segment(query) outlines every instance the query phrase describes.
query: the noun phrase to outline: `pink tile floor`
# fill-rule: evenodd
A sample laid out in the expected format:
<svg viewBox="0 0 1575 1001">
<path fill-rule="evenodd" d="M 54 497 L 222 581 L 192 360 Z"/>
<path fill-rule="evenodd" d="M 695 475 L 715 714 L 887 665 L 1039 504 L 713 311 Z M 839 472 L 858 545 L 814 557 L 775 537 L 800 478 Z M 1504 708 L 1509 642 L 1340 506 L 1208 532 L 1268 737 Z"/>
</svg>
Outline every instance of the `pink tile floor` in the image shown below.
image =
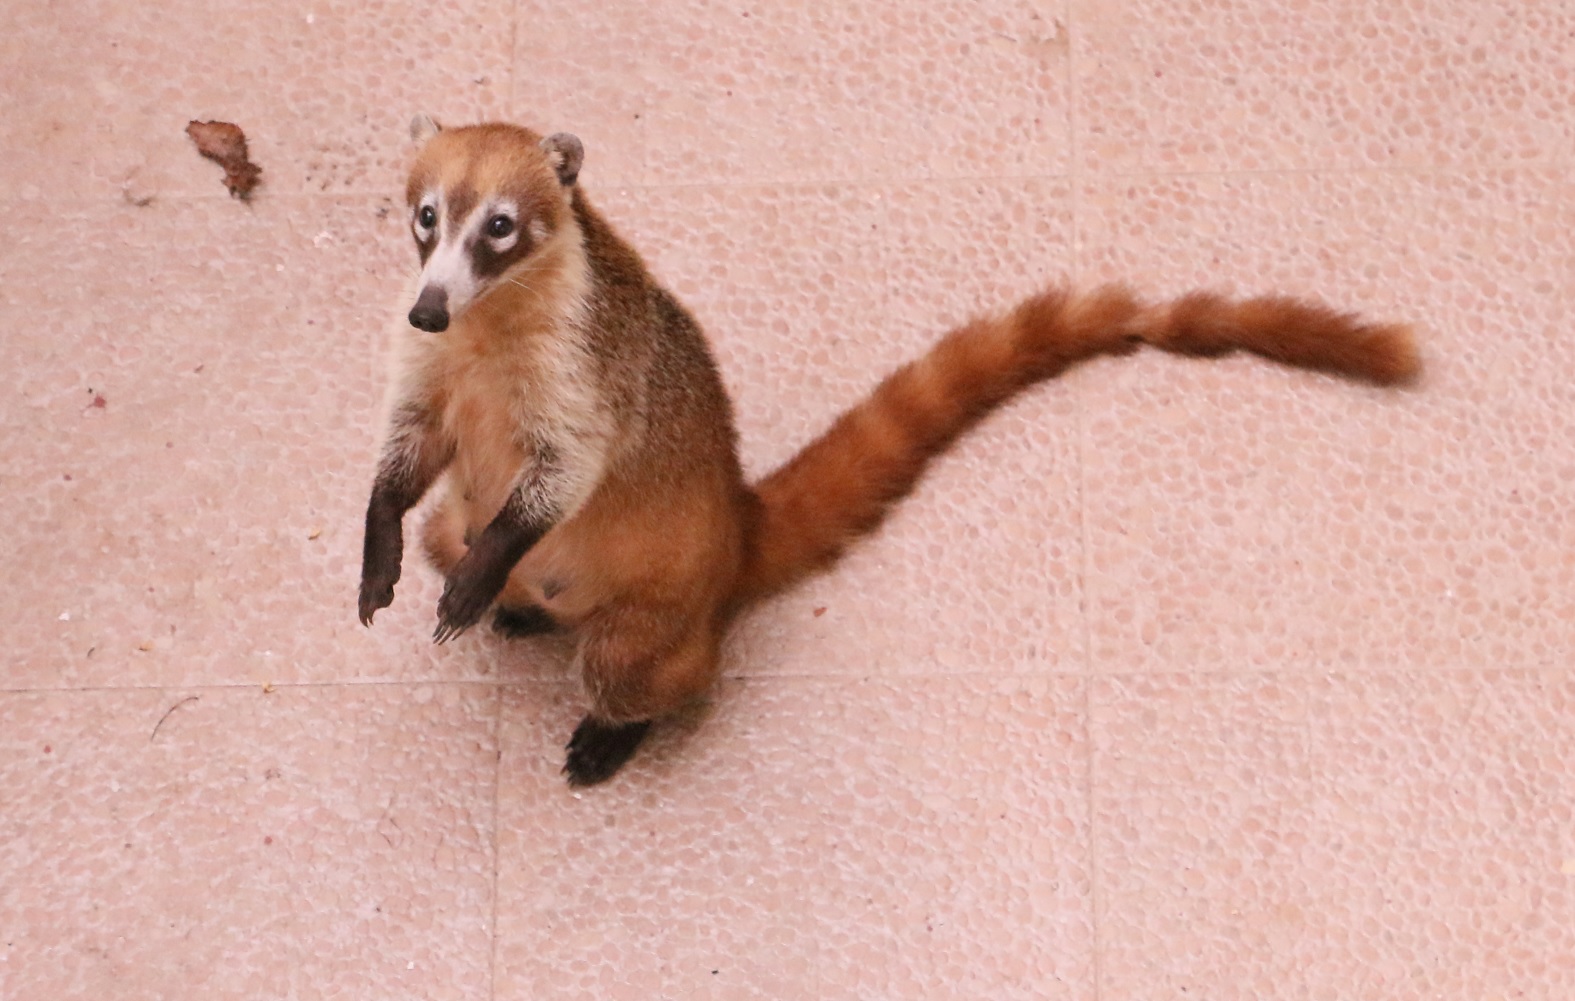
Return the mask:
<svg viewBox="0 0 1575 1001">
<path fill-rule="evenodd" d="M 0 572 L 9 644 L 0 678 L 0 999 L 65 999 L 1422 999 L 1575 998 L 1575 6 L 1565 0 L 954 0 L 751 3 L 495 0 L 326 4 L 11 0 L 0 37 L 0 341 L 9 392 L 0 393 L 0 517 L 11 529 Z M 950 323 L 1059 279 L 1125 278 L 1154 294 L 1208 287 L 1304 293 L 1419 326 L 1429 369 L 1419 389 L 1385 393 L 1239 359 L 1197 364 L 1151 355 L 1096 363 L 1012 405 L 944 461 L 915 499 L 838 572 L 764 608 L 740 628 L 714 705 L 664 732 L 612 784 L 575 794 L 557 777 L 562 742 L 580 707 L 561 642 L 429 644 L 437 581 L 418 571 L 370 632 L 355 623 L 354 594 L 387 314 L 412 258 L 400 205 L 406 122 L 414 111 L 578 131 L 589 149 L 583 184 L 706 323 L 737 399 L 749 468 L 764 471 Z M 231 200 L 181 132 L 188 118 L 231 119 L 246 128 L 265 180 L 250 206 Z"/>
</svg>

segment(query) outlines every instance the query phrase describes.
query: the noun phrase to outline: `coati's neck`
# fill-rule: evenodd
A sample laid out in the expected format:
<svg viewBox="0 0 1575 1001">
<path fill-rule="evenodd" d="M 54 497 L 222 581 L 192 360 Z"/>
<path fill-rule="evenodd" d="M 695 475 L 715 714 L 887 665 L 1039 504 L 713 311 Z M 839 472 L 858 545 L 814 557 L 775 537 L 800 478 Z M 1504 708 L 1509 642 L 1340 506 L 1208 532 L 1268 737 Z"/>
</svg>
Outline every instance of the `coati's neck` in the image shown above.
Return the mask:
<svg viewBox="0 0 1575 1001">
<path fill-rule="evenodd" d="M 622 239 L 591 204 L 581 188 L 577 186 L 572 191 L 571 206 L 574 220 L 581 234 L 583 250 L 597 284 L 608 286 L 645 285 L 649 279 L 649 273 L 642 258 L 634 248 Z"/>
</svg>

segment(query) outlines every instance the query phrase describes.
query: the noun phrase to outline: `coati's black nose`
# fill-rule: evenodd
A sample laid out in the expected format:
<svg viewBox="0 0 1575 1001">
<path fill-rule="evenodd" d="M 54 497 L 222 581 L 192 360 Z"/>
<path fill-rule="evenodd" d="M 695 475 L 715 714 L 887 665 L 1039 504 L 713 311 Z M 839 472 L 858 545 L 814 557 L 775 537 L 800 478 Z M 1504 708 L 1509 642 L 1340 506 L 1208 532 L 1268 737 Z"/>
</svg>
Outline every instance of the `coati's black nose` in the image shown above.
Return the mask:
<svg viewBox="0 0 1575 1001">
<path fill-rule="evenodd" d="M 415 304 L 407 316 L 410 324 L 418 329 L 429 332 L 441 332 L 446 329 L 449 323 L 449 316 L 446 306 L 447 293 L 445 289 L 428 286 L 421 291 Z"/>
<path fill-rule="evenodd" d="M 418 306 L 412 309 L 408 317 L 412 326 L 427 332 L 442 332 L 448 327 L 449 317 L 445 309 L 424 309 Z"/>
</svg>

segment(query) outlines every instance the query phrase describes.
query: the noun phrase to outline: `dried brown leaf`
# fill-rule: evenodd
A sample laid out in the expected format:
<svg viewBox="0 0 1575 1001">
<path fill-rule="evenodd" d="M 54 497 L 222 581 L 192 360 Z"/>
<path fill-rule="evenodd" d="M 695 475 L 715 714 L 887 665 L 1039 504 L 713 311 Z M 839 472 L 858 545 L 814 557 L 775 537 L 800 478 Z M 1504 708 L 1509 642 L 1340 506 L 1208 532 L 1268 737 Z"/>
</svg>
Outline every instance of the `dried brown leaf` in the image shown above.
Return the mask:
<svg viewBox="0 0 1575 1001">
<path fill-rule="evenodd" d="M 206 122 L 190 121 L 186 130 L 202 155 L 220 164 L 226 170 L 225 183 L 232 195 L 246 200 L 258 183 L 261 168 L 250 162 L 245 134 L 239 127 L 231 123 L 214 121 Z"/>
</svg>

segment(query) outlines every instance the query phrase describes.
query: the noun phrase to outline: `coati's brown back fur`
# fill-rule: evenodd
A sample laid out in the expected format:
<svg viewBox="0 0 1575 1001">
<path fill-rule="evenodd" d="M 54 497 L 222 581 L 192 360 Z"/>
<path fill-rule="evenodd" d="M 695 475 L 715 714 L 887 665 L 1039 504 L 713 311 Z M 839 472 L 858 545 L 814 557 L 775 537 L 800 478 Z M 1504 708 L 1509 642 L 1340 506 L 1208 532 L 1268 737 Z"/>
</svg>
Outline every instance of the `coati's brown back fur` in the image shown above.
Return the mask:
<svg viewBox="0 0 1575 1001">
<path fill-rule="evenodd" d="M 1242 349 L 1282 363 L 1385 385 L 1407 382 L 1420 370 L 1411 332 L 1280 296 L 1236 301 L 1201 293 L 1147 306 L 1122 287 L 1040 293 L 1001 316 L 971 321 L 946 334 L 926 355 L 900 368 L 788 463 L 752 486 L 742 479 L 731 407 L 702 333 L 690 314 L 652 278 L 637 252 L 614 233 L 576 184 L 578 146 L 512 126 L 491 125 L 442 132 L 425 145 L 410 176 L 411 205 L 438 188 L 448 206 L 505 190 L 543 237 L 438 335 L 409 337 L 395 375 L 388 446 L 369 510 L 362 620 L 390 600 L 399 565 L 388 568 L 390 506 L 406 509 L 445 470 L 449 493 L 426 524 L 424 549 L 449 580 L 440 610 L 440 637 L 465 629 L 488 604 L 572 629 L 579 638 L 579 665 L 593 707 L 569 748 L 570 781 L 600 782 L 631 754 L 647 720 L 675 711 L 710 688 L 726 627 L 746 607 L 832 565 L 852 541 L 874 530 L 935 458 L 984 416 L 1022 390 L 1095 356 L 1127 353 L 1145 344 L 1180 354 L 1208 357 Z M 532 477 L 565 468 L 549 524 L 504 530 Z M 492 585 L 477 585 L 487 559 L 505 560 Z M 522 556 L 515 559 L 497 539 L 527 539 Z"/>
</svg>

